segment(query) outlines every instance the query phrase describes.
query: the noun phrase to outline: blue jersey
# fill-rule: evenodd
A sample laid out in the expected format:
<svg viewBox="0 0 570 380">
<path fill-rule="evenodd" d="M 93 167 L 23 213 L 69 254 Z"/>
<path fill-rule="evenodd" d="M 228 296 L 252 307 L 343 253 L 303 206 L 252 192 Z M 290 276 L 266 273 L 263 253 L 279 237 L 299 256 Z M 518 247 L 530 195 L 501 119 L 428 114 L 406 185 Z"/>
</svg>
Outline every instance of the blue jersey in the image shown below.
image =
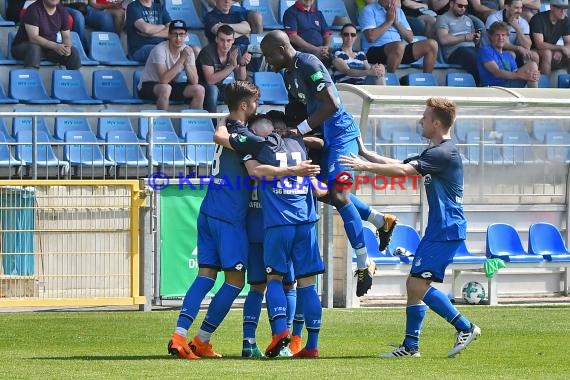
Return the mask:
<svg viewBox="0 0 570 380">
<path fill-rule="evenodd" d="M 285 82 L 290 98 L 301 102 L 306 105 L 308 116 L 314 115 L 321 106 L 316 96 L 319 92 L 327 91 L 327 88 L 332 86 L 334 95 L 336 96 L 339 107 L 336 113 L 326 120 L 323 125 L 323 130 L 325 145 L 341 145 L 357 138 L 361 134 L 352 116 L 344 109 L 336 88 L 332 80 L 328 71 L 320 60 L 315 56 L 311 54 L 298 52 L 294 58 L 294 70 L 285 70 Z"/>
<path fill-rule="evenodd" d="M 252 190 L 248 208 L 246 221 L 246 225 L 248 240 L 251 243 L 262 243 L 264 239 L 263 221 L 262 208 L 261 203 L 259 199 L 259 194 L 258 183 L 252 184 Z"/>
<path fill-rule="evenodd" d="M 451 140 L 444 140 L 441 144 L 429 147 L 418 156 L 408 158 L 404 162 L 410 164 L 423 176 L 429 208 L 427 225 L 424 236 L 425 240 L 436 241 L 462 240 L 466 238 L 466 230 L 467 224 L 462 207 L 463 195 L 463 166 L 459 151 Z"/>
<path fill-rule="evenodd" d="M 214 157 L 212 165 L 212 177 L 205 197 L 201 206 L 201 212 L 213 218 L 219 219 L 231 223 L 236 223 L 243 224 L 245 220 L 252 188 L 248 184 L 248 175 L 243 163 L 243 156 L 239 153 L 230 149 L 226 149 L 220 145 L 216 145 Z M 228 120 L 227 127 L 229 133 L 247 134 L 255 137 L 241 122 L 233 120 Z"/>
<path fill-rule="evenodd" d="M 260 199 L 262 204 L 263 219 L 265 228 L 284 225 L 295 225 L 316 222 L 318 219 L 311 190 L 311 185 L 308 178 L 298 177 L 284 177 L 280 179 L 266 178 L 262 179 L 258 185 Z M 283 138 L 274 132 L 261 143 L 252 139 L 235 136 L 229 140 L 236 151 L 248 153 L 245 159 L 255 159 L 261 163 L 280 167 L 296 165 L 307 158 L 304 144 L 300 138 Z"/>
</svg>

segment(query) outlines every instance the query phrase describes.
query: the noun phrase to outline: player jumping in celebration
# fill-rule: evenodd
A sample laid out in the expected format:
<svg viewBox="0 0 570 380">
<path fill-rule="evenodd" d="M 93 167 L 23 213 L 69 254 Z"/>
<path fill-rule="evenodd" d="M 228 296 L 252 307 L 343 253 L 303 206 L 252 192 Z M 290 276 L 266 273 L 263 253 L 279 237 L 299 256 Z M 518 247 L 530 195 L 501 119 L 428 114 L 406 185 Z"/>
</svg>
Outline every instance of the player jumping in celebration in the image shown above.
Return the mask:
<svg viewBox="0 0 570 380">
<path fill-rule="evenodd" d="M 199 271 L 196 279 L 188 290 L 183 302 L 175 330 L 168 344 L 168 352 L 180 358 L 193 359 L 200 357 L 222 357 L 215 352 L 209 342 L 211 335 L 221 323 L 244 285 L 247 262 L 248 243 L 245 225 L 247 211 L 251 193 L 250 189 L 241 183 L 247 176 L 247 172 L 243 164 L 241 155 L 232 150 L 217 145 L 212 166 L 212 178 L 201 206 L 197 222 L 198 238 L 198 261 Z M 250 134 L 245 125 L 246 121 L 256 113 L 259 90 L 253 83 L 239 81 L 232 84 L 235 88 L 234 97 L 225 100 L 230 112 L 226 126 L 231 133 Z M 220 270 L 224 271 L 225 281 L 212 300 L 198 334 L 189 345 L 187 341 L 187 334 L 198 313 L 201 303 L 206 295 L 213 287 L 217 274 Z"/>
<path fill-rule="evenodd" d="M 473 324 L 454 307 L 445 293 L 431 286 L 432 282 L 443 282 L 445 269 L 466 237 L 467 224 L 462 207 L 463 191 L 463 166 L 459 151 L 451 139 L 450 129 L 454 122 L 456 114 L 456 106 L 454 102 L 441 98 L 429 98 L 426 104 L 426 108 L 420 121 L 423 130 L 422 136 L 430 140 L 430 145 L 418 156 L 408 158 L 402 162 L 369 152 L 364 155 L 370 163 L 355 156 L 343 156 L 339 161 L 355 170 L 367 171 L 386 176 L 410 176 L 419 174 L 423 176 L 429 208 L 427 225 L 424 235 L 416 252 L 406 284 L 407 292 L 406 325 L 405 337 L 402 345 L 391 352 L 381 355 L 388 358 L 409 356 L 419 357 L 419 337 L 423 321 L 428 307 L 455 327 L 457 331 L 455 344 L 447 355 L 453 357 L 466 348 L 481 332 L 480 328 Z"/>
<path fill-rule="evenodd" d="M 376 227 L 380 241 L 380 251 L 384 250 L 388 244 L 392 232 L 397 220 L 394 215 L 378 213 L 355 196 L 350 194 L 352 174 L 345 171 L 338 163 L 338 158 L 343 155 L 357 154 L 360 131 L 351 115 L 347 113 L 342 105 L 335 86 L 327 70 L 319 59 L 312 54 L 297 52 L 292 46 L 287 35 L 281 31 L 271 31 L 262 40 L 261 49 L 268 63 L 275 72 L 285 69 L 285 81 L 290 99 L 301 102 L 306 105 L 308 118 L 296 126 L 300 133 L 306 134 L 322 126 L 324 138 L 324 155 L 321 167 L 321 175 L 324 181 L 328 181 L 329 192 L 326 198 L 337 210 L 343 220 L 346 233 L 352 247 L 356 251 L 357 265 L 357 296 L 362 296 L 371 288 L 375 265 L 372 260 L 368 260 L 363 231 L 362 220 L 367 220 Z"/>
</svg>

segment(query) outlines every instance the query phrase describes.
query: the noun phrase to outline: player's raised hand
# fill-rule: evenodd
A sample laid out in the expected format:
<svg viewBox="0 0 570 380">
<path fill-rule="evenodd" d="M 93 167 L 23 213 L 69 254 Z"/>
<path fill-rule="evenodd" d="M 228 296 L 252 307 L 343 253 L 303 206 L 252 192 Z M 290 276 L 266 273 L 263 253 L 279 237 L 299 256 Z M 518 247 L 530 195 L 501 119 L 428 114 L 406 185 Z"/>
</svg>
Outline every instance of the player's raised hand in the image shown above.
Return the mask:
<svg viewBox="0 0 570 380">
<path fill-rule="evenodd" d="M 357 171 L 366 171 L 367 169 L 367 162 L 354 155 L 348 156 L 343 156 L 345 155 L 339 157 L 339 162 L 346 167 L 350 168 Z"/>
<path fill-rule="evenodd" d="M 305 160 L 295 166 L 289 168 L 293 173 L 293 175 L 298 176 L 304 177 L 307 176 L 314 176 L 319 174 L 320 172 L 320 167 L 321 166 L 312 164 L 312 160 Z"/>
</svg>

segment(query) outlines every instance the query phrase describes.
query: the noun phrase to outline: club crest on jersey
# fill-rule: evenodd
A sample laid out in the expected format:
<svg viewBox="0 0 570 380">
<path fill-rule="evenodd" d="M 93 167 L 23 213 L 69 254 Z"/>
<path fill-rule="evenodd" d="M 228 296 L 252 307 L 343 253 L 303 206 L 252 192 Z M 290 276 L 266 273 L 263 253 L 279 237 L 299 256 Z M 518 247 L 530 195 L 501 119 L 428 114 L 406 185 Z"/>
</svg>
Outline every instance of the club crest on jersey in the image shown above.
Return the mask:
<svg viewBox="0 0 570 380">
<path fill-rule="evenodd" d="M 423 177 L 424 181 L 425 186 L 426 185 L 430 185 L 432 181 L 432 178 L 430 174 L 428 174 Z"/>
<path fill-rule="evenodd" d="M 417 267 L 421 265 L 421 258 L 418 258 L 414 260 L 413 265 Z"/>
<path fill-rule="evenodd" d="M 310 79 L 314 82 L 316 82 L 324 78 L 323 73 L 320 71 L 313 73 L 310 77 Z"/>
<path fill-rule="evenodd" d="M 247 139 L 248 138 L 244 135 L 238 135 L 238 138 L 237 138 L 240 143 L 242 143 L 246 141 Z"/>
</svg>

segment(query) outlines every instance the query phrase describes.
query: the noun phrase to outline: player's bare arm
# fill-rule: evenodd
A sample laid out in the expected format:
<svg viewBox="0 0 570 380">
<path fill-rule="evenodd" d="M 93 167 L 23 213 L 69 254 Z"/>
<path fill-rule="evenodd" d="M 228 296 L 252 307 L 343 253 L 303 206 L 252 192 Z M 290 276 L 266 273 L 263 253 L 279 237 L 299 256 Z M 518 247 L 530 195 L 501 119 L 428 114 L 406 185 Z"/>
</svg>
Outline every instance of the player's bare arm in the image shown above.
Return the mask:
<svg viewBox="0 0 570 380">
<path fill-rule="evenodd" d="M 405 164 L 400 162 L 394 163 L 378 163 L 365 161 L 358 157 L 354 156 L 351 157 L 347 156 L 341 156 L 339 161 L 344 165 L 356 171 L 366 171 L 381 175 L 390 176 L 402 176 L 415 175 L 419 174 L 413 166 L 407 163 Z"/>
</svg>

